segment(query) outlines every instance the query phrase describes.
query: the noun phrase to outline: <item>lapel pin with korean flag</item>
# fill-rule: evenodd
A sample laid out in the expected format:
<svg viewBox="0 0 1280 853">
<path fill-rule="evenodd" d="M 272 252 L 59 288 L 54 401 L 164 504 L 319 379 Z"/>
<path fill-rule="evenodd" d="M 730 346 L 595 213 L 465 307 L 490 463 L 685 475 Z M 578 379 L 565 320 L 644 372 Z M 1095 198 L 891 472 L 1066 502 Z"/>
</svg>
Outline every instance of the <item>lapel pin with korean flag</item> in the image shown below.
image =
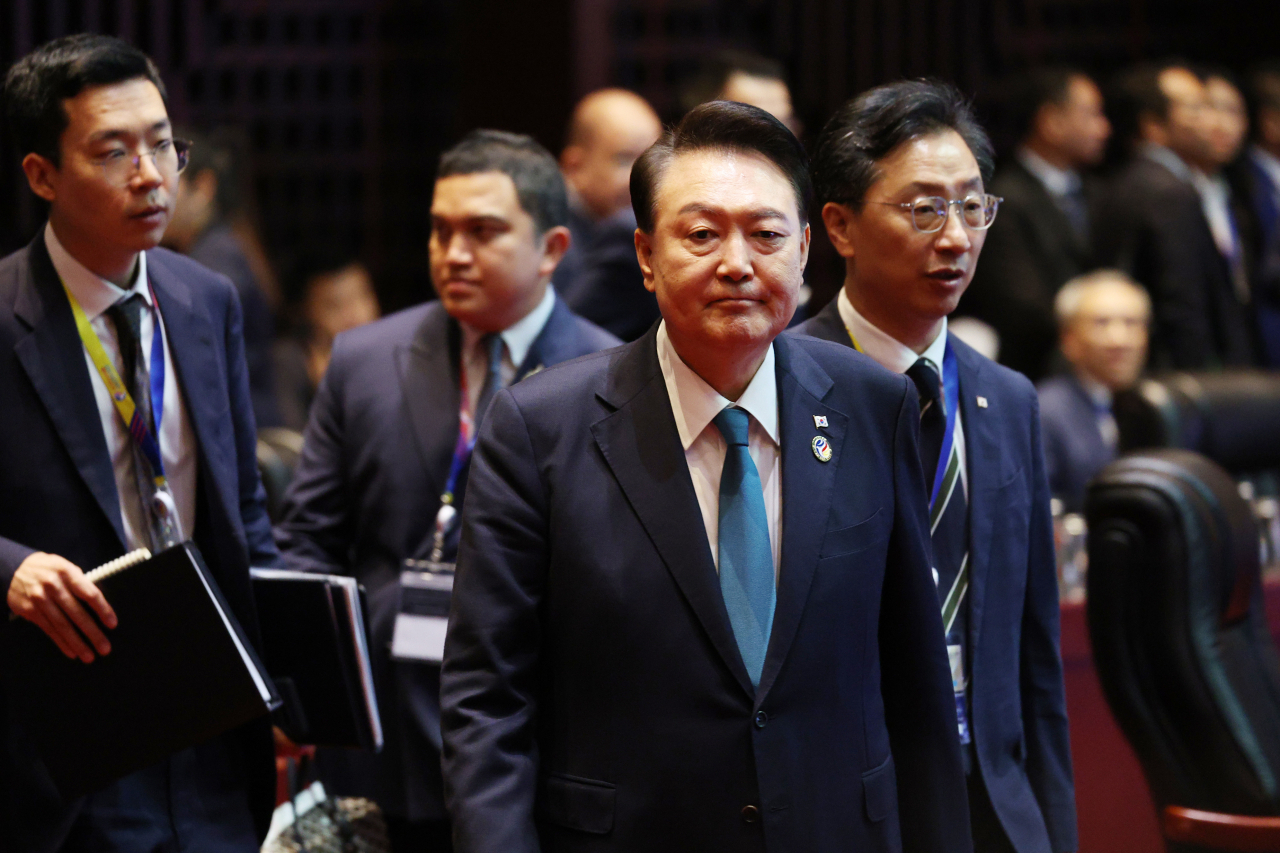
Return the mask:
<svg viewBox="0 0 1280 853">
<path fill-rule="evenodd" d="M 813 415 L 813 417 L 815 428 L 823 429 L 828 428 L 828 420 L 826 416 L 822 415 Z"/>
<path fill-rule="evenodd" d="M 831 461 L 832 456 L 832 446 L 826 437 L 822 436 L 815 436 L 812 440 L 811 444 L 813 452 L 817 459 L 823 463 Z"/>
<path fill-rule="evenodd" d="M 983 409 L 988 408 L 989 404 L 987 398 L 983 396 L 979 395 L 976 398 L 976 400 L 978 407 Z"/>
</svg>

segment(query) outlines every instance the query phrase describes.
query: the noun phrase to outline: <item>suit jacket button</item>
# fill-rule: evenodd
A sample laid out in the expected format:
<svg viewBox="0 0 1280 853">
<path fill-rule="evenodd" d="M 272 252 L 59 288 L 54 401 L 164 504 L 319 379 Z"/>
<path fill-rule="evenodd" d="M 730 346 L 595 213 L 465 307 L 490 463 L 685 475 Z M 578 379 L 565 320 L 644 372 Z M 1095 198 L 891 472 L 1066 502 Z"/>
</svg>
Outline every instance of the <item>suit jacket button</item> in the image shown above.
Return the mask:
<svg viewBox="0 0 1280 853">
<path fill-rule="evenodd" d="M 754 805 L 745 805 L 741 812 L 742 818 L 745 823 L 753 824 L 759 821 L 760 817 L 759 809 Z"/>
<path fill-rule="evenodd" d="M 765 712 L 761 711 L 755 715 L 754 724 L 757 729 L 763 729 L 766 725 L 768 721 L 768 716 Z"/>
</svg>

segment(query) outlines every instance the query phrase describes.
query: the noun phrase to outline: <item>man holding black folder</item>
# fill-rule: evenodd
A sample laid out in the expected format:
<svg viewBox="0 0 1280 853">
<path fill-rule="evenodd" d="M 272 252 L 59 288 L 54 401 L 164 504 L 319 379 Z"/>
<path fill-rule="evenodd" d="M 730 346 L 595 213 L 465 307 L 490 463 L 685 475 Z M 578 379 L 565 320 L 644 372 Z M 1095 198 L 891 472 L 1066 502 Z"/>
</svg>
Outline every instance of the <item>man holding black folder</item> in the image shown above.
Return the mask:
<svg viewBox="0 0 1280 853">
<path fill-rule="evenodd" d="M 332 792 L 372 797 L 384 810 L 394 850 L 448 850 L 451 836 L 441 793 L 440 756 L 439 666 L 430 648 L 403 648 L 420 659 L 394 660 L 388 650 L 402 612 L 401 573 L 407 559 L 453 562 L 457 536 L 456 513 L 465 492 L 472 445 L 490 398 L 500 389 L 546 367 L 617 344 L 616 338 L 573 314 L 548 285 L 569 241 L 566 189 L 554 157 L 528 136 L 481 129 L 468 135 L 441 157 L 433 198 L 430 264 L 438 299 L 339 335 L 311 411 L 304 448 L 277 533 L 286 563 L 293 569 L 355 575 L 368 590 L 371 621 L 370 649 L 386 739 L 382 753 L 322 750 L 321 777 Z"/>
<path fill-rule="evenodd" d="M 115 38 L 80 34 L 51 42 L 14 64 L 3 83 L 6 115 L 30 188 L 49 205 L 49 222 L 27 247 L 0 261 L 0 450 L 0 585 L 9 613 L 36 623 L 66 655 L 93 667 L 96 656 L 109 654 L 115 613 L 83 572 L 139 547 L 158 551 L 190 538 L 199 545 L 215 583 L 252 642 L 258 638 L 247 567 L 277 562 L 256 467 L 255 436 L 241 333 L 241 312 L 231 282 L 180 256 L 156 247 L 172 214 L 178 174 L 186 160 L 186 144 L 173 138 L 162 81 L 148 57 Z M 270 728 L 265 717 L 70 802 L 62 799 L 13 712 L 13 697 L 0 695 L 0 838 L 6 851 L 256 851 L 270 820 L 274 789 Z"/>
</svg>

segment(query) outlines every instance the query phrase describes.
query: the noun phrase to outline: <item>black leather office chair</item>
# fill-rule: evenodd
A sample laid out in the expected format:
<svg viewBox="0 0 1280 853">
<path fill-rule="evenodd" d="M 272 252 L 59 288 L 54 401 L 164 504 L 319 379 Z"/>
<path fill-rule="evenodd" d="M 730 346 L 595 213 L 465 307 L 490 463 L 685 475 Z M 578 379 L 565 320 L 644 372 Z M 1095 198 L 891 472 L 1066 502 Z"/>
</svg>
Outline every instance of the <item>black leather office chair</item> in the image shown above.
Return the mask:
<svg viewBox="0 0 1280 853">
<path fill-rule="evenodd" d="M 1280 435 L 1276 435 L 1280 419 L 1280 372 L 1239 370 L 1215 373 L 1168 373 L 1144 379 L 1134 390 L 1116 395 L 1113 405 L 1122 451 L 1166 447 L 1198 451 L 1237 475 L 1275 467 L 1280 459 Z"/>
<path fill-rule="evenodd" d="M 1086 501 L 1089 558 L 1087 616 L 1097 672 L 1111 709 L 1142 765 L 1172 850 L 1280 850 L 1280 663 L 1266 625 L 1259 574 L 1259 537 L 1254 516 L 1225 470 L 1194 452 L 1158 449 L 1127 456 L 1106 467 L 1090 485 Z"/>
<path fill-rule="evenodd" d="M 265 428 L 259 431 L 256 452 L 259 471 L 266 492 L 268 515 L 273 523 L 279 521 L 285 493 L 291 481 L 302 449 L 303 437 L 299 432 L 283 428 Z"/>
</svg>

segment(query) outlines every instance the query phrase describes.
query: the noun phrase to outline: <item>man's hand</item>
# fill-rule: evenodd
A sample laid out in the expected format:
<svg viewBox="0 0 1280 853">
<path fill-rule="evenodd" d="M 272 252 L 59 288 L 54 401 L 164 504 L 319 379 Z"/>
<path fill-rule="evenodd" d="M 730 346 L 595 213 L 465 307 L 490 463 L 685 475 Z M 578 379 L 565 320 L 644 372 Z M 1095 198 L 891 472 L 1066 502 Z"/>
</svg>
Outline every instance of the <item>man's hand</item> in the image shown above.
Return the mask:
<svg viewBox="0 0 1280 853">
<path fill-rule="evenodd" d="M 116 628 L 117 617 L 97 587 L 86 579 L 82 570 L 62 557 L 38 551 L 27 557 L 19 566 L 12 579 L 6 601 L 11 612 L 34 623 L 52 639 L 66 656 L 89 663 L 94 660 L 94 648 L 100 656 L 108 654 L 111 648 L 101 629 L 81 603 L 88 604 L 107 628 Z"/>
</svg>

